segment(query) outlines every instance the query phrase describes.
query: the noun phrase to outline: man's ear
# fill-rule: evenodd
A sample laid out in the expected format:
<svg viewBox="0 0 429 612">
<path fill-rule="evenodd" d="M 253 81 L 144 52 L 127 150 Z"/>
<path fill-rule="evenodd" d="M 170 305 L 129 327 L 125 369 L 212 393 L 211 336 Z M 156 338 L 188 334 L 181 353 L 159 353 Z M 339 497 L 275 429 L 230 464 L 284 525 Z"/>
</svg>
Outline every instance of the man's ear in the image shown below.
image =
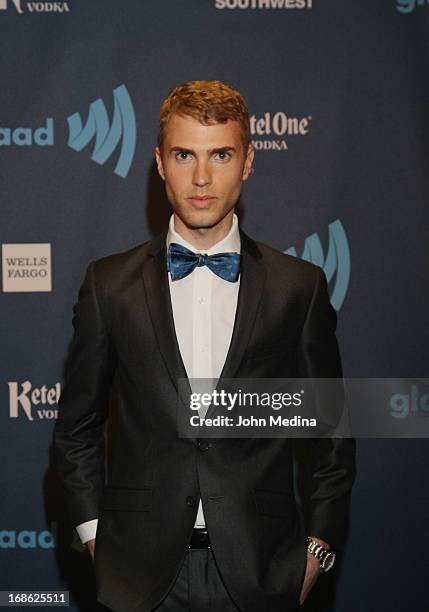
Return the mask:
<svg viewBox="0 0 429 612">
<path fill-rule="evenodd" d="M 247 180 L 252 169 L 252 166 L 254 158 L 254 150 L 253 146 L 249 143 L 248 147 L 242 175 L 242 181 L 246 181 Z"/>
<path fill-rule="evenodd" d="M 165 181 L 165 176 L 164 171 L 161 154 L 159 147 L 156 147 L 155 151 L 156 163 L 158 172 L 163 181 L 164 179 Z"/>
</svg>

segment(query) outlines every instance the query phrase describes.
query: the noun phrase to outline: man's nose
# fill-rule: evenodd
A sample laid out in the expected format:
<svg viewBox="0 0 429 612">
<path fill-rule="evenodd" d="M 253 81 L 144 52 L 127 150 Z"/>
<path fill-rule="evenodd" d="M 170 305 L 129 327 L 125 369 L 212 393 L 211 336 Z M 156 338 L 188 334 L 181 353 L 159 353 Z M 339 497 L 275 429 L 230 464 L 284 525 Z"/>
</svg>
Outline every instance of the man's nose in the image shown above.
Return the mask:
<svg viewBox="0 0 429 612">
<path fill-rule="evenodd" d="M 206 185 L 211 183 L 211 173 L 207 163 L 203 161 L 200 161 L 196 164 L 193 176 L 193 184 L 197 186 L 202 187 Z"/>
</svg>

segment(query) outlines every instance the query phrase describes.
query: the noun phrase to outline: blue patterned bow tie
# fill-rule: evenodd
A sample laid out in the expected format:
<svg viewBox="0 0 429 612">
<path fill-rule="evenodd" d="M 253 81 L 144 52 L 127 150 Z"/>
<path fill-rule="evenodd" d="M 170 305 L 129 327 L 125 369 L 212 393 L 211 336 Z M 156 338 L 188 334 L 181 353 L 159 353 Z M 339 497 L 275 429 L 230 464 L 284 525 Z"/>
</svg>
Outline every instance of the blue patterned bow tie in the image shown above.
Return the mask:
<svg viewBox="0 0 429 612">
<path fill-rule="evenodd" d="M 168 249 L 167 258 L 167 268 L 171 275 L 172 280 L 180 279 L 185 277 L 191 273 L 196 267 L 205 265 L 215 274 L 225 280 L 231 282 L 237 282 L 240 269 L 240 254 L 235 252 L 227 252 L 210 255 L 196 253 L 177 243 L 171 243 Z"/>
</svg>

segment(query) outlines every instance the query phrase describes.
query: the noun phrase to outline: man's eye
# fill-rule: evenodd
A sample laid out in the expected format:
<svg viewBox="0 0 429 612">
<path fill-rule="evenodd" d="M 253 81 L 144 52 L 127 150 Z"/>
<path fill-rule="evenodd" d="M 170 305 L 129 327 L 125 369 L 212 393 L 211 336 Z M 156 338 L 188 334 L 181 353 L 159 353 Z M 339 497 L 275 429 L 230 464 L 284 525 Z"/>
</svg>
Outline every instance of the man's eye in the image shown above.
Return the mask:
<svg viewBox="0 0 429 612">
<path fill-rule="evenodd" d="M 216 153 L 215 157 L 220 160 L 223 161 L 228 160 L 231 156 L 231 154 L 229 152 L 225 151 L 221 151 L 217 153 Z"/>
<path fill-rule="evenodd" d="M 181 151 L 177 153 L 176 157 L 177 159 L 185 161 L 189 159 L 189 153 L 185 151 Z"/>
</svg>

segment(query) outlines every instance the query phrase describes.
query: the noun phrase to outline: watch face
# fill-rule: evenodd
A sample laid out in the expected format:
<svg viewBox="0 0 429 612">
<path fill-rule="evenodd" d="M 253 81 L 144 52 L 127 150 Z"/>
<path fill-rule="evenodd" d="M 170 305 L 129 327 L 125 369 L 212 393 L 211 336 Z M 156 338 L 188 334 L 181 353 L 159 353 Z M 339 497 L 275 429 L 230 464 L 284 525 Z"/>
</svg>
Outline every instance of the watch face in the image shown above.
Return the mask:
<svg viewBox="0 0 429 612">
<path fill-rule="evenodd" d="M 323 571 L 326 572 L 330 570 L 334 564 L 335 558 L 335 554 L 333 551 L 329 551 L 326 555 L 324 560 L 323 563 Z"/>
</svg>

